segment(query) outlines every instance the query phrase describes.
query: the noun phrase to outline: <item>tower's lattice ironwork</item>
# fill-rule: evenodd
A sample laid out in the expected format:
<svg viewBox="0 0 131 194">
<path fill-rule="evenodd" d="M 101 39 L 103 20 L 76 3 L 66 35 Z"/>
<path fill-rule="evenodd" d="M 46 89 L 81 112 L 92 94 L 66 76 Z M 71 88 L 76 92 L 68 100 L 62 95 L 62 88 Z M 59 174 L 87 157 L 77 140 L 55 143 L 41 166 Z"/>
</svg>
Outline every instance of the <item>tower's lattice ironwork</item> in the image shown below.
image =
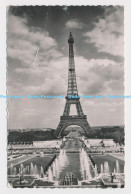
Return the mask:
<svg viewBox="0 0 131 194">
<path fill-rule="evenodd" d="M 82 127 L 85 131 L 85 133 L 87 133 L 90 127 L 88 121 L 87 123 L 87 119 L 86 115 L 84 115 L 80 102 L 80 98 L 78 98 L 79 95 L 78 94 L 76 79 L 75 66 L 74 57 L 74 53 L 73 46 L 74 40 L 72 35 L 71 32 L 68 40 L 69 46 L 69 62 L 68 79 L 68 85 L 67 96 L 64 98 L 66 98 L 66 102 L 64 111 L 63 116 L 60 117 L 60 122 L 55 132 L 55 136 L 58 137 L 60 137 L 65 128 L 71 125 L 77 125 Z M 77 112 L 77 115 L 70 116 L 70 108 L 72 104 L 75 104 Z M 76 98 L 72 98 L 76 96 L 78 97 Z"/>
</svg>

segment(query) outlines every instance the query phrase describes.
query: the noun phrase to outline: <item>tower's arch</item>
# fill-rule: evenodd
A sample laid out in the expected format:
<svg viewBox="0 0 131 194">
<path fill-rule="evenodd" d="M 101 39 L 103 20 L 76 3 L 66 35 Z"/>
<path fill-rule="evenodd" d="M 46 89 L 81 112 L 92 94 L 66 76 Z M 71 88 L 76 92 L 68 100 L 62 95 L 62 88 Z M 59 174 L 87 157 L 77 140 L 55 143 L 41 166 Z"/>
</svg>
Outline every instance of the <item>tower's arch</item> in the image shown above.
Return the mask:
<svg viewBox="0 0 131 194">
<path fill-rule="evenodd" d="M 69 124 L 64 125 L 59 133 L 58 137 L 61 137 L 62 135 L 62 137 L 66 135 L 64 134 L 67 134 L 73 130 L 80 132 L 83 132 L 81 133 L 86 135 L 87 133 L 87 132 L 85 128 L 82 124 L 76 124 L 78 125 L 74 124 L 76 125 L 71 124 L 67 123 Z M 83 131 L 80 131 L 81 130 Z"/>
<path fill-rule="evenodd" d="M 55 136 L 57 137 L 61 137 L 62 132 L 68 127 L 72 125 L 76 125 L 81 127 L 85 132 L 85 134 L 87 134 L 90 128 L 90 127 L 87 121 L 86 115 L 82 116 L 83 117 L 79 116 L 72 116 L 64 117 L 66 116 L 61 116 L 60 122 L 55 132 Z"/>
</svg>

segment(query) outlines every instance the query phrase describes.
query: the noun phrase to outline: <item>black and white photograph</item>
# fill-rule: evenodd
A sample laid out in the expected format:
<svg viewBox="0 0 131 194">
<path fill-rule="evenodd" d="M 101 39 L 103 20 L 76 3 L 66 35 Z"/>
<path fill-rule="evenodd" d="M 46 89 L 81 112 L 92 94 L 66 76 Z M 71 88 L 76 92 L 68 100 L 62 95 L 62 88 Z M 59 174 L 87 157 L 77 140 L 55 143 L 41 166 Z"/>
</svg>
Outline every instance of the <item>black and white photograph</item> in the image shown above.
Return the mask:
<svg viewBox="0 0 131 194">
<path fill-rule="evenodd" d="M 39 6 L 26 6 L 8 6 L 6 9 L 7 31 L 6 35 L 7 39 L 7 73 L 6 77 L 7 95 L 1 95 L 1 99 L 7 99 L 7 168 L 8 188 L 102 188 L 125 188 L 125 117 L 124 112 L 125 108 L 124 103 L 125 99 L 129 100 L 130 96 L 125 94 L 124 77 L 124 6 L 120 5 L 75 6 L 47 6 L 43 5 Z"/>
</svg>

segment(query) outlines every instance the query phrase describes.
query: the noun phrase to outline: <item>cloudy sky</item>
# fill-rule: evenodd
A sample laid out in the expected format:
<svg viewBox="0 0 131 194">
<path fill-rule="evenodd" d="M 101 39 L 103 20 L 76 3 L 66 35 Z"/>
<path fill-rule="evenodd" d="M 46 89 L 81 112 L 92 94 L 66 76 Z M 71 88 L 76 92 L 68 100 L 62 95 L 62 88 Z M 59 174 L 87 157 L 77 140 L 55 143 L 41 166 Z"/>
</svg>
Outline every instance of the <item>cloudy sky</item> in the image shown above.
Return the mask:
<svg viewBox="0 0 131 194">
<path fill-rule="evenodd" d="M 23 95 L 24 99 L 11 99 L 8 104 L 8 128 L 51 128 L 56 128 L 63 113 L 65 103 L 65 99 L 54 99 L 50 100 L 40 99 L 28 99 L 27 94 L 34 95 L 62 95 L 66 96 L 67 91 L 68 69 L 68 45 L 67 41 L 70 30 L 74 37 L 75 64 L 76 68 L 78 90 L 79 94 L 92 95 L 105 95 L 109 94 L 114 95 L 119 95 L 124 93 L 124 63 L 123 48 L 124 34 L 123 19 L 124 12 L 123 7 L 117 6 L 79 6 L 63 7 L 59 6 L 55 7 L 37 6 L 25 6 L 20 7 L 9 7 L 7 14 L 7 60 L 8 66 L 7 71 L 7 79 L 8 95 Z M 82 108 L 91 126 L 110 125 L 124 125 L 124 104 L 123 100 L 114 99 L 94 100 L 81 99 Z"/>
</svg>

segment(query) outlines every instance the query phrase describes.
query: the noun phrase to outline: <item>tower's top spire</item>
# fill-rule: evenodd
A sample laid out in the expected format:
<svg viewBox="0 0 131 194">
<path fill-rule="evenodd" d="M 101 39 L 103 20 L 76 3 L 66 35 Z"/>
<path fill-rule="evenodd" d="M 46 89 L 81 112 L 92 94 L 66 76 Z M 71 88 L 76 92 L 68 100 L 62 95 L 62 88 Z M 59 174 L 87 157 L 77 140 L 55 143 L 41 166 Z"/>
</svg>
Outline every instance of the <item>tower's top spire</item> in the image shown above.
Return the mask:
<svg viewBox="0 0 131 194">
<path fill-rule="evenodd" d="M 69 40 L 68 38 L 68 43 L 74 43 L 74 39 L 71 32 L 70 31 Z"/>
</svg>

